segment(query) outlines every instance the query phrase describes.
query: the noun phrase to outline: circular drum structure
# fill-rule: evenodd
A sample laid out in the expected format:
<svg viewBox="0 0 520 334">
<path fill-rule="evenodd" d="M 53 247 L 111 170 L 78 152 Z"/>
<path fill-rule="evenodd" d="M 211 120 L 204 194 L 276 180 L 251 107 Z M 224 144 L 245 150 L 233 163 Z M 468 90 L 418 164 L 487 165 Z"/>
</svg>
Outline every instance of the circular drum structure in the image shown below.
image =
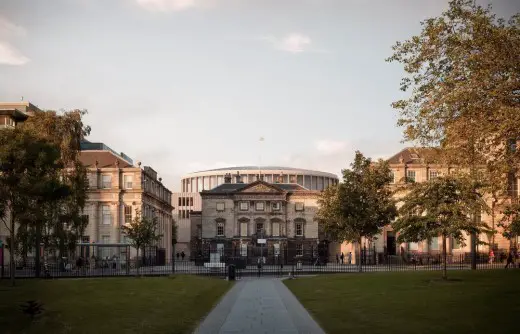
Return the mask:
<svg viewBox="0 0 520 334">
<path fill-rule="evenodd" d="M 255 181 L 261 179 L 269 183 L 296 183 L 310 190 L 316 190 L 321 191 L 333 184 L 337 184 L 339 180 L 337 176 L 331 173 L 311 170 L 287 167 L 267 166 L 241 166 L 237 167 L 222 168 L 196 172 L 185 175 L 181 180 L 181 188 L 183 193 L 195 193 L 212 189 L 224 183 L 224 178 L 226 174 L 231 174 L 232 179 L 231 183 L 236 183 L 238 173 L 240 176 L 240 181 L 244 183 L 250 183 Z"/>
</svg>

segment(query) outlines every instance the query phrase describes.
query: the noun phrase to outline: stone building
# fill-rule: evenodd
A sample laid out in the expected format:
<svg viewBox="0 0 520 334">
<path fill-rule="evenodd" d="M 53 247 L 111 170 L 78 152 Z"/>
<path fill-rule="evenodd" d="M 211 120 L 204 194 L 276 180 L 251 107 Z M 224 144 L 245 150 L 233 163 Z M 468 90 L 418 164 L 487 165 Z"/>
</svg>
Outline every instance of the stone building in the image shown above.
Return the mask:
<svg viewBox="0 0 520 334">
<path fill-rule="evenodd" d="M 153 250 L 148 252 L 147 257 L 155 258 L 159 263 L 171 258 L 172 254 L 172 227 L 173 223 L 171 202 L 172 194 L 162 183 L 156 172 L 149 165 L 142 168 L 139 162 L 136 167 L 130 158 L 122 153 L 118 154 L 102 143 L 83 142 L 80 156 L 80 160 L 87 169 L 89 183 L 88 198 L 84 213 L 88 216 L 89 222 L 81 244 L 102 245 L 110 245 L 114 247 L 101 247 L 101 252 L 98 256 L 109 257 L 114 255 L 126 258 L 127 254 L 114 254 L 124 252 L 128 247 L 121 247 L 129 242 L 121 232 L 120 226 L 131 221 L 135 216 L 137 208 L 146 217 L 158 217 L 158 233 L 163 236 L 157 243 Z"/>
<path fill-rule="evenodd" d="M 405 182 L 424 182 L 442 175 L 447 175 L 459 168 L 455 166 L 447 166 L 435 162 L 435 150 L 428 148 L 406 148 L 388 159 L 393 175 L 393 188 Z M 415 242 L 398 244 L 396 234 L 390 226 L 386 226 L 381 234 L 375 241 L 363 240 L 362 246 L 370 250 L 375 249 L 377 253 L 385 253 L 389 255 L 397 255 L 402 252 L 411 253 L 420 253 L 439 254 L 442 250 L 442 241 L 441 236 L 416 243 Z M 510 247 L 510 240 L 503 237 L 501 229 L 496 224 L 501 218 L 500 207 L 496 207 L 494 216 L 483 211 L 478 218 L 492 229 L 496 229 L 497 233 L 493 235 L 483 233 L 477 237 L 482 242 L 478 247 L 477 252 L 488 253 L 491 245 L 495 250 L 506 250 Z M 464 245 L 452 239 L 447 239 L 447 252 L 456 255 L 470 253 L 470 236 L 465 234 Z M 509 179 L 510 196 L 517 199 L 519 189 L 517 176 Z M 346 253 L 351 252 L 356 253 L 355 245 L 344 243 L 336 251 Z M 493 201 L 488 194 L 483 197 L 491 208 Z M 520 244 L 520 239 L 511 240 L 513 246 Z M 397 200 L 406 194 L 402 192 L 395 195 Z"/>
<path fill-rule="evenodd" d="M 261 257 L 268 263 L 278 262 L 285 263 L 295 258 L 307 259 L 316 258 L 319 247 L 318 223 L 313 219 L 317 209 L 317 200 L 320 192 L 309 190 L 297 184 L 279 183 L 275 184 L 262 181 L 258 181 L 248 184 L 243 183 L 239 180 L 231 184 L 231 174 L 226 174 L 224 183 L 210 190 L 201 191 L 202 205 L 202 210 L 191 213 L 192 239 L 192 254 L 205 257 L 205 261 L 220 262 L 223 256 L 231 256 L 244 258 L 249 263 L 254 263 Z M 240 174 L 234 177 L 240 178 Z"/>
<path fill-rule="evenodd" d="M 37 107 L 29 102 L 25 102 L 0 102 L 0 129 L 9 128 L 14 128 L 18 124 L 25 121 L 28 117 L 33 116 L 36 111 L 42 111 Z"/>
</svg>

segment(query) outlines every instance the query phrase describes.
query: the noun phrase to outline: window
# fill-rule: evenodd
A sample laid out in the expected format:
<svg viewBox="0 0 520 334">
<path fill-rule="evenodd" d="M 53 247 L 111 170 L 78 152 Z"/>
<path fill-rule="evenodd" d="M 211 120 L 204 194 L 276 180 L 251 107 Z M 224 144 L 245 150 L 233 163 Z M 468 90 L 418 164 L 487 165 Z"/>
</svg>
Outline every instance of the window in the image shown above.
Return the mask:
<svg viewBox="0 0 520 334">
<path fill-rule="evenodd" d="M 217 236 L 224 236 L 224 223 L 222 222 L 217 222 Z"/>
<path fill-rule="evenodd" d="M 110 254 L 110 247 L 101 247 L 101 252 L 102 258 L 108 258 Z M 104 244 L 109 244 L 110 242 L 110 236 L 108 235 L 103 235 L 101 239 L 101 243 Z"/>
<path fill-rule="evenodd" d="M 394 171 L 390 171 L 390 175 L 391 183 L 395 183 L 395 175 Z"/>
<path fill-rule="evenodd" d="M 190 197 L 190 206 L 193 206 L 193 197 Z"/>
<path fill-rule="evenodd" d="M 407 182 L 415 182 L 416 180 L 416 172 L 413 170 L 407 170 L 406 173 Z"/>
<path fill-rule="evenodd" d="M 105 189 L 110 189 L 111 187 L 111 175 L 102 175 L 102 188 Z"/>
<path fill-rule="evenodd" d="M 295 211 L 304 211 L 304 203 L 302 202 L 299 202 L 295 203 Z"/>
<path fill-rule="evenodd" d="M 240 202 L 240 210 L 243 211 L 247 211 L 249 208 L 249 203 L 247 202 Z"/>
<path fill-rule="evenodd" d="M 456 238 L 452 238 L 452 249 L 459 249 L 461 248 L 461 244 Z"/>
<path fill-rule="evenodd" d="M 124 175 L 124 185 L 125 189 L 132 189 L 133 187 L 133 176 L 131 175 Z"/>
<path fill-rule="evenodd" d="M 223 202 L 218 202 L 216 205 L 216 210 L 219 211 L 224 211 L 225 209 L 225 203 Z"/>
<path fill-rule="evenodd" d="M 256 226 L 256 230 L 257 236 L 262 236 L 264 233 L 264 224 L 262 223 L 257 223 Z"/>
<path fill-rule="evenodd" d="M 295 224 L 295 235 L 298 236 L 303 236 L 303 223 L 299 223 L 301 222 Z"/>
<path fill-rule="evenodd" d="M 280 224 L 277 222 L 273 222 L 272 225 L 272 236 L 278 237 L 279 235 L 280 237 Z"/>
<path fill-rule="evenodd" d="M 272 205 L 272 210 L 275 211 L 280 211 L 281 209 L 281 203 L 279 202 L 273 202 Z"/>
<path fill-rule="evenodd" d="M 105 225 L 110 225 L 111 223 L 111 214 L 110 207 L 107 205 L 103 205 L 102 208 L 102 223 Z"/>
<path fill-rule="evenodd" d="M 102 244 L 109 244 L 110 242 L 110 236 L 108 235 L 103 235 L 102 238 Z"/>
<path fill-rule="evenodd" d="M 178 205 L 179 207 L 182 206 L 182 199 L 180 196 L 178 199 Z"/>
<path fill-rule="evenodd" d="M 130 206 L 125 205 L 124 208 L 124 220 L 125 224 L 130 224 L 132 220 L 132 207 Z"/>
<path fill-rule="evenodd" d="M 408 249 L 411 251 L 417 251 L 418 249 L 418 243 L 416 242 L 410 242 L 408 245 Z"/>
<path fill-rule="evenodd" d="M 429 173 L 429 179 L 431 180 L 435 179 L 439 176 L 439 172 L 438 171 L 430 170 Z"/>
<path fill-rule="evenodd" d="M 303 245 L 301 244 L 297 244 L 296 247 L 296 256 L 301 256 L 299 257 L 303 256 Z"/>
<path fill-rule="evenodd" d="M 184 197 L 182 197 L 182 202 L 181 206 L 186 206 L 186 198 Z"/>
<path fill-rule="evenodd" d="M 247 237 L 248 235 L 248 223 L 246 222 L 241 222 L 240 225 L 240 235 L 243 237 Z"/>
<path fill-rule="evenodd" d="M 429 244 L 430 250 L 439 250 L 439 238 L 437 237 L 433 237 L 430 241 L 430 246 Z"/>
<path fill-rule="evenodd" d="M 262 202 L 255 202 L 255 207 L 256 211 L 264 211 L 265 207 L 264 204 L 266 203 Z"/>
</svg>

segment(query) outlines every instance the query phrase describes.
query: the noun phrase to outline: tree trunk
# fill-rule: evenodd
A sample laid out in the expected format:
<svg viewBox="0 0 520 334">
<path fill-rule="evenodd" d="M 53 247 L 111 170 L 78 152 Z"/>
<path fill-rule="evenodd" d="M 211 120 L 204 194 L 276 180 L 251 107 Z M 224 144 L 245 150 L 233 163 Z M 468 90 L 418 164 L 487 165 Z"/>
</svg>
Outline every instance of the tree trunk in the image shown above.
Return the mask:
<svg viewBox="0 0 520 334">
<path fill-rule="evenodd" d="M 10 260 L 10 280 L 11 286 L 15 286 L 15 273 L 16 267 L 14 259 L 15 239 L 15 217 L 13 211 L 14 210 L 10 210 L 10 229 L 11 227 L 10 236 L 10 243 L 9 250 L 10 256 L 9 254 Z"/>
<path fill-rule="evenodd" d="M 140 247 L 136 247 L 137 251 L 136 262 L 136 276 L 139 276 L 140 274 L 140 262 L 139 251 Z"/>
<path fill-rule="evenodd" d="M 362 270 L 362 252 L 361 254 L 362 246 L 362 239 L 361 236 L 358 240 L 358 251 L 359 257 L 358 270 L 361 274 Z"/>
<path fill-rule="evenodd" d="M 443 265 L 443 280 L 447 280 L 447 248 L 446 237 L 444 234 L 442 237 L 442 247 Z"/>
<path fill-rule="evenodd" d="M 41 232 L 41 227 L 39 222 L 36 222 L 35 231 L 35 253 L 36 251 L 35 258 L 35 277 L 39 278 L 40 276 L 41 269 L 40 254 Z"/>
</svg>

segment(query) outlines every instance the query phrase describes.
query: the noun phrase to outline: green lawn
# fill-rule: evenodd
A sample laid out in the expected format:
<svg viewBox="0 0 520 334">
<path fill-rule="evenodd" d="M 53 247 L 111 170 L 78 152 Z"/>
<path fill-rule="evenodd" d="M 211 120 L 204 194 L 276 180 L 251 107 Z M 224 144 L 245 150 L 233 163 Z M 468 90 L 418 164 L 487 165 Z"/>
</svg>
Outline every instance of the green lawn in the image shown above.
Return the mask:
<svg viewBox="0 0 520 334">
<path fill-rule="evenodd" d="M 232 283 L 222 280 L 190 276 L 177 276 L 173 278 L 119 278 L 85 279 L 33 280 L 18 280 L 15 288 L 8 286 L 8 281 L 0 281 L 0 330 L 3 334 L 12 333 L 108 333 L 112 334 L 123 333 L 190 333 L 230 287 Z M 45 312 L 33 322 L 20 309 L 19 305 L 29 300 L 37 300 L 44 303 Z"/>
<path fill-rule="evenodd" d="M 520 270 L 495 270 L 493 271 L 465 271 L 449 272 L 450 280 L 446 282 L 439 280 L 442 272 L 426 272 L 376 273 L 337 275 L 327 275 L 283 281 L 319 323 L 327 333 L 422 333 L 514 333 L 520 331 Z"/>
</svg>

